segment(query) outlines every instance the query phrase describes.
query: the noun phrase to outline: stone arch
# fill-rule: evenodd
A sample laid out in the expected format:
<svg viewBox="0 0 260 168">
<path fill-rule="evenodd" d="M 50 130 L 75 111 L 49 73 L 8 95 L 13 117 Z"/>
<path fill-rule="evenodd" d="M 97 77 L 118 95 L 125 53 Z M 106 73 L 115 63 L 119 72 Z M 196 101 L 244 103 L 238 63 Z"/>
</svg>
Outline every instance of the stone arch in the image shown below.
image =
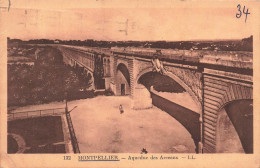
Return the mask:
<svg viewBox="0 0 260 168">
<path fill-rule="evenodd" d="M 226 88 L 224 93 L 221 98 L 217 112 L 216 138 L 216 152 L 234 152 L 239 153 L 237 152 L 253 153 L 253 88 L 248 86 L 243 86 L 236 84 L 231 84 Z M 231 140 L 235 146 L 231 147 L 231 144 L 228 144 Z M 229 125 L 228 128 L 223 128 L 223 124 Z M 228 130 L 229 133 L 225 135 L 224 132 Z M 235 136 L 229 137 L 230 134 L 234 134 Z M 224 138 L 227 142 L 225 144 L 223 141 Z M 230 122 L 223 123 L 228 120 Z M 223 119 L 223 116 L 226 116 L 225 119 Z M 235 131 L 229 131 L 233 129 Z M 229 148 L 225 148 L 226 145 Z"/>
<path fill-rule="evenodd" d="M 117 62 L 116 68 L 117 67 L 119 66 L 119 64 L 123 64 L 129 71 L 129 68 L 127 60 L 118 59 Z"/>
<path fill-rule="evenodd" d="M 251 87 L 243 86 L 235 84 L 231 84 L 230 86 L 225 89 L 225 93 L 222 95 L 220 104 L 219 105 L 219 111 L 228 104 L 232 103 L 233 101 L 245 99 L 253 99 L 253 88 Z"/>
<path fill-rule="evenodd" d="M 22 136 L 21 136 L 17 134 L 12 133 L 8 133 L 8 136 L 12 137 L 16 142 L 18 146 L 18 150 L 14 153 L 24 153 L 24 152 L 26 149 L 26 145 L 25 141 Z M 9 142 L 8 144 L 8 149 L 9 147 Z"/>
<path fill-rule="evenodd" d="M 179 77 L 170 72 L 165 72 L 167 73 L 163 74 L 171 78 L 175 81 L 187 91 L 192 98 L 199 108 L 199 113 L 201 113 L 202 109 L 202 105 L 200 101 L 199 101 L 197 97 L 191 89 L 191 88 L 186 85 Z M 152 72 L 153 71 L 153 67 L 151 66 L 149 67 L 148 67 L 143 70 L 137 75 L 135 79 L 134 86 L 137 86 L 139 78 L 143 75 L 149 72 Z"/>
<path fill-rule="evenodd" d="M 129 95 L 131 92 L 130 75 L 129 71 L 127 67 L 124 63 L 120 63 L 117 65 L 116 72 L 116 95 Z"/>
<path fill-rule="evenodd" d="M 195 112 L 191 110 L 180 105 L 177 105 L 169 100 L 162 97 L 161 96 L 154 93 L 153 89 L 151 89 L 151 94 L 150 99 L 152 100 L 152 104 L 157 107 L 166 112 L 184 126 L 191 136 L 193 140 L 196 147 L 195 151 L 198 152 L 199 150 L 199 143 L 201 139 L 200 126 L 200 115 L 202 111 L 201 103 L 200 103 L 192 90 L 179 78 L 173 74 L 169 72 L 164 73 L 164 75 L 170 78 L 180 85 L 190 96 L 197 106 L 197 110 Z M 137 93 L 141 89 L 138 83 L 139 79 L 144 75 L 150 72 L 154 72 L 152 67 L 148 67 L 144 69 L 136 76 L 134 83 L 134 86 L 139 88 L 135 89 L 134 90 L 133 103 L 132 105 L 134 109 L 139 108 L 137 109 L 142 109 L 149 108 L 151 104 L 147 103 L 143 106 L 139 102 L 144 100 L 139 100 L 138 97 L 140 97 L 141 96 L 137 96 L 137 100 L 135 95 L 141 93 Z M 148 100 L 147 96 L 146 99 Z M 143 92 L 142 95 L 144 95 Z M 171 109 L 176 109 L 174 110 Z"/>
</svg>

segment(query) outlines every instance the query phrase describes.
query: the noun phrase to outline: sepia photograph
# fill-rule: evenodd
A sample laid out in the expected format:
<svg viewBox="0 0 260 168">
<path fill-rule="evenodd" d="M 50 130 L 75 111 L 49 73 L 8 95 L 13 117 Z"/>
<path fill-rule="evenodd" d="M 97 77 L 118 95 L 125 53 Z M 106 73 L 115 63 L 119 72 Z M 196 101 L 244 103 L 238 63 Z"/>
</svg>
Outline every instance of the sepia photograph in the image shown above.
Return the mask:
<svg viewBox="0 0 260 168">
<path fill-rule="evenodd" d="M 5 112 L 1 108 L 1 113 L 5 113 L 6 134 L 0 138 L 6 140 L 5 149 L 7 156 L 21 157 L 30 154 L 38 155 L 49 154 L 54 157 L 59 153 L 66 160 L 71 160 L 72 154 L 79 156 L 76 161 L 96 161 L 153 160 L 155 155 L 160 160 L 194 159 L 204 154 L 216 156 L 215 154 L 257 154 L 255 141 L 256 131 L 255 122 L 254 79 L 255 40 L 259 42 L 259 37 L 255 33 L 252 4 L 242 3 L 235 3 L 231 5 L 211 7 L 180 5 L 176 7 L 104 7 L 44 9 L 29 7 L 13 7 L 1 7 L 0 12 L 7 22 L 0 27 L 5 35 L 1 34 L 5 48 L 6 56 L 4 60 L 1 53 L 1 65 L 6 66 L 6 105 L 1 102 L 6 108 Z M 126 154 L 123 158 L 119 154 Z M 104 155 L 94 155 L 100 153 Z"/>
</svg>

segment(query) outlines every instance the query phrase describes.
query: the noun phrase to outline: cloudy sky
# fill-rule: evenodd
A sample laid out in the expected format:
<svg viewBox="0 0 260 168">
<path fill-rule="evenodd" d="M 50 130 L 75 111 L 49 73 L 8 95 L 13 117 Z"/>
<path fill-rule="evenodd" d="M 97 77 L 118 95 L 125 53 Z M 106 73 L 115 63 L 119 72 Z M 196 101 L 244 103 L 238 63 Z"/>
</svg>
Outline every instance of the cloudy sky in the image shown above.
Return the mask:
<svg viewBox="0 0 260 168">
<path fill-rule="evenodd" d="M 8 24 L 5 25 L 5 31 L 8 36 L 12 38 L 31 39 L 43 38 L 68 40 L 72 39 L 79 40 L 93 39 L 100 40 L 165 40 L 169 41 L 190 40 L 235 39 L 240 39 L 252 35 L 252 17 L 248 15 L 246 24 L 243 15 L 239 20 L 235 16 L 237 10 L 236 5 L 225 7 L 201 7 L 181 6 L 168 8 L 164 7 L 156 8 L 142 7 L 142 4 L 139 8 L 135 8 L 124 6 L 124 8 L 117 7 L 101 8 L 94 7 L 81 9 L 75 7 L 71 9 L 66 8 L 52 9 L 45 8 L 41 9 L 34 9 L 26 7 L 20 8 L 11 8 L 10 11 L 5 13 Z"/>
</svg>

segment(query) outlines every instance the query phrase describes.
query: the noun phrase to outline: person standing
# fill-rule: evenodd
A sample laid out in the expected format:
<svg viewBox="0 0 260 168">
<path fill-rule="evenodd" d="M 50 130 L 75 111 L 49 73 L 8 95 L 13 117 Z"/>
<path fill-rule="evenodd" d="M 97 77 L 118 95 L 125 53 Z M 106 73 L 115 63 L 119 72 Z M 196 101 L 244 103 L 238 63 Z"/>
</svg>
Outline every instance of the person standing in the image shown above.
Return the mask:
<svg viewBox="0 0 260 168">
<path fill-rule="evenodd" d="M 124 113 L 123 106 L 120 104 L 119 108 L 120 114 Z"/>
</svg>

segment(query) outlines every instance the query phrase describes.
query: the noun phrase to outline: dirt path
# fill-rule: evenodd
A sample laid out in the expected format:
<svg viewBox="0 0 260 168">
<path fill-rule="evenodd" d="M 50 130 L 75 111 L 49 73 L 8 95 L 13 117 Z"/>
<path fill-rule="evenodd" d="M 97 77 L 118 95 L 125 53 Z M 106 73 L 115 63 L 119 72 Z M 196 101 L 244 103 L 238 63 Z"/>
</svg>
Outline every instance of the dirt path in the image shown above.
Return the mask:
<svg viewBox="0 0 260 168">
<path fill-rule="evenodd" d="M 195 146 L 190 134 L 188 132 L 179 122 L 166 113 L 155 107 L 145 110 L 132 110 L 130 107 L 130 97 L 112 97 L 100 96 L 95 98 L 69 102 L 69 107 L 72 108 L 78 106 L 71 114 L 72 119 L 77 138 L 79 142 L 79 146 L 82 153 L 140 153 L 142 148 L 146 148 L 149 153 L 195 153 Z M 121 103 L 124 109 L 124 113 L 121 115 L 118 108 Z"/>
</svg>

